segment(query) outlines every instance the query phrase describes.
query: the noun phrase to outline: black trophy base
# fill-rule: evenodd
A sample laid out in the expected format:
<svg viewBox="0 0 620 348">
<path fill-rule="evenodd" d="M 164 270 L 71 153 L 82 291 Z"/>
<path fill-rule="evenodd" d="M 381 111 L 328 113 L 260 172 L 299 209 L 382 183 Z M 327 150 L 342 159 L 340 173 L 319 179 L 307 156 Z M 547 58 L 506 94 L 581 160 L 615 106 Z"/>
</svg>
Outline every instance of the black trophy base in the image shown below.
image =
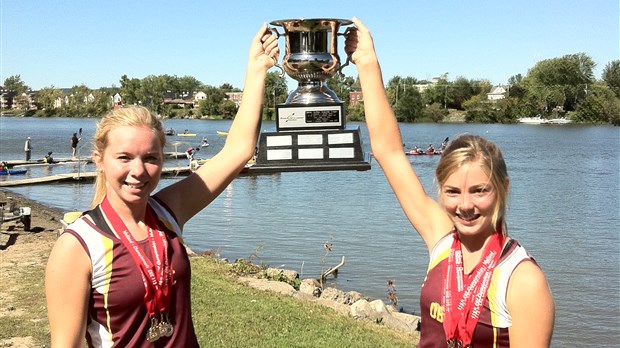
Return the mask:
<svg viewBox="0 0 620 348">
<path fill-rule="evenodd" d="M 248 172 L 256 174 L 282 172 L 355 170 L 362 171 L 371 169 L 369 154 L 363 151 L 359 127 L 354 128 L 274 132 L 264 132 L 260 133 L 257 158 L 255 164 L 249 168 Z"/>
</svg>

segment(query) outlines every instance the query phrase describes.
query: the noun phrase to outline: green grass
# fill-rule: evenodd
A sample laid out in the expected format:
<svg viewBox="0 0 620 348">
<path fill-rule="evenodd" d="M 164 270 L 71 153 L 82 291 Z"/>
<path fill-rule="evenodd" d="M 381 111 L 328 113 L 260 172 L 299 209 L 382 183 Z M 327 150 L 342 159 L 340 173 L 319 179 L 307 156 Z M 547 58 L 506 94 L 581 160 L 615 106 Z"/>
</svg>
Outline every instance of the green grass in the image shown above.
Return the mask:
<svg viewBox="0 0 620 348">
<path fill-rule="evenodd" d="M 229 267 L 206 257 L 193 257 L 192 262 L 192 307 L 194 323 L 201 346 L 218 347 L 407 347 L 414 347 L 412 337 L 376 324 L 356 320 L 338 313 L 331 309 L 308 301 L 303 301 L 286 296 L 254 289 L 234 281 L 226 274 Z"/>
<path fill-rule="evenodd" d="M 391 347 L 414 347 L 413 337 L 379 325 L 350 318 L 324 306 L 278 294 L 254 289 L 238 282 L 229 275 L 230 265 L 219 263 L 210 257 L 191 257 L 192 275 L 192 313 L 195 327 L 201 347 L 250 347 L 254 348 L 267 347 Z M 16 337 L 33 337 L 35 347 L 50 347 L 49 326 L 46 310 L 43 278 L 45 263 L 30 267 L 13 280 L 2 275 L 0 283 L 0 309 L 16 313 L 0 316 L 0 340 Z"/>
</svg>

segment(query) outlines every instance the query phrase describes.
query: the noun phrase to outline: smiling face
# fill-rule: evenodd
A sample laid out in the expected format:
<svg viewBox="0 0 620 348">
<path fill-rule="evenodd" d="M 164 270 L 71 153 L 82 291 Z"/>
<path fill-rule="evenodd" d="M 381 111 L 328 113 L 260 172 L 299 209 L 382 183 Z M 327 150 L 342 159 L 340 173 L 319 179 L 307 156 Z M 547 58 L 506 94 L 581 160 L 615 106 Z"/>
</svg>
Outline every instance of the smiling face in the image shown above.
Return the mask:
<svg viewBox="0 0 620 348">
<path fill-rule="evenodd" d="M 488 176 L 478 162 L 467 162 L 454 170 L 447 178 L 441 187 L 440 198 L 447 212 L 452 219 L 456 228 L 461 234 L 470 236 L 477 235 L 488 235 L 495 232 L 494 215 L 496 207 L 497 193 Z"/>
<path fill-rule="evenodd" d="M 111 202 L 128 206 L 145 203 L 158 184 L 163 166 L 163 154 L 161 141 L 152 129 L 145 126 L 134 127 L 130 126 L 122 126 L 109 131 L 107 138 L 107 146 L 102 154 L 94 153 L 98 169 L 104 171 L 106 180 L 106 194 Z"/>
</svg>

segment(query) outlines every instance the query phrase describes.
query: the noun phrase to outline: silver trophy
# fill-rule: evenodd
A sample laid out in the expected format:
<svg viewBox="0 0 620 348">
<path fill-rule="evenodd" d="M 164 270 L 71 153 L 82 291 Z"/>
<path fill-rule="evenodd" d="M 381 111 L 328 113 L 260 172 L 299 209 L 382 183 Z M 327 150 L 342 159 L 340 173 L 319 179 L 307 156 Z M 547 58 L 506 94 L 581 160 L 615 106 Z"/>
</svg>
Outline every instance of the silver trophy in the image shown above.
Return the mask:
<svg viewBox="0 0 620 348">
<path fill-rule="evenodd" d="M 350 27 L 343 33 L 338 33 L 341 27 L 351 25 L 353 21 L 340 19 L 320 19 L 294 19 L 271 21 L 271 25 L 283 28 L 285 32 L 281 33 L 275 28 L 270 29 L 278 38 L 285 37 L 286 48 L 281 64 L 276 64 L 282 71 L 298 82 L 298 86 L 288 97 L 285 103 L 276 105 L 276 132 L 264 132 L 260 135 L 257 160 L 251 170 L 274 171 L 343 170 L 370 170 L 369 156 L 363 152 L 359 131 L 359 127 L 351 128 L 346 126 L 344 104 L 326 84 L 326 80 L 341 72 L 342 68 L 349 64 L 349 58 L 342 66 L 338 51 L 338 36 L 345 36 Z"/>
</svg>

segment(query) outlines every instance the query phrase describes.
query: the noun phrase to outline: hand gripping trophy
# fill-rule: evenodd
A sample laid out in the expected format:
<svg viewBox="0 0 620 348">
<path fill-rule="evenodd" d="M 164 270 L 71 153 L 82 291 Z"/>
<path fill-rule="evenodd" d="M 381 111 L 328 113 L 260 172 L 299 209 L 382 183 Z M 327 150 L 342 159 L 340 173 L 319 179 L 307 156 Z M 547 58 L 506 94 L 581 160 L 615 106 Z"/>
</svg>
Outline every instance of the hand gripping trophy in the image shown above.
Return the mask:
<svg viewBox="0 0 620 348">
<path fill-rule="evenodd" d="M 293 19 L 273 21 L 269 24 L 284 28 L 284 33 L 278 32 L 276 28 L 271 28 L 278 38 L 285 36 L 286 47 L 282 64 L 277 66 L 298 82 L 298 86 L 288 97 L 285 103 L 276 106 L 276 131 L 260 133 L 257 160 L 251 171 L 275 172 L 280 171 L 347 170 L 370 170 L 369 154 L 363 152 L 359 127 L 347 127 L 344 105 L 333 91 L 329 89 L 325 81 L 341 71 L 349 62 L 341 65 L 338 53 L 338 36 L 347 35 L 338 33 L 341 26 L 351 25 L 352 21 L 339 19 Z"/>
</svg>

